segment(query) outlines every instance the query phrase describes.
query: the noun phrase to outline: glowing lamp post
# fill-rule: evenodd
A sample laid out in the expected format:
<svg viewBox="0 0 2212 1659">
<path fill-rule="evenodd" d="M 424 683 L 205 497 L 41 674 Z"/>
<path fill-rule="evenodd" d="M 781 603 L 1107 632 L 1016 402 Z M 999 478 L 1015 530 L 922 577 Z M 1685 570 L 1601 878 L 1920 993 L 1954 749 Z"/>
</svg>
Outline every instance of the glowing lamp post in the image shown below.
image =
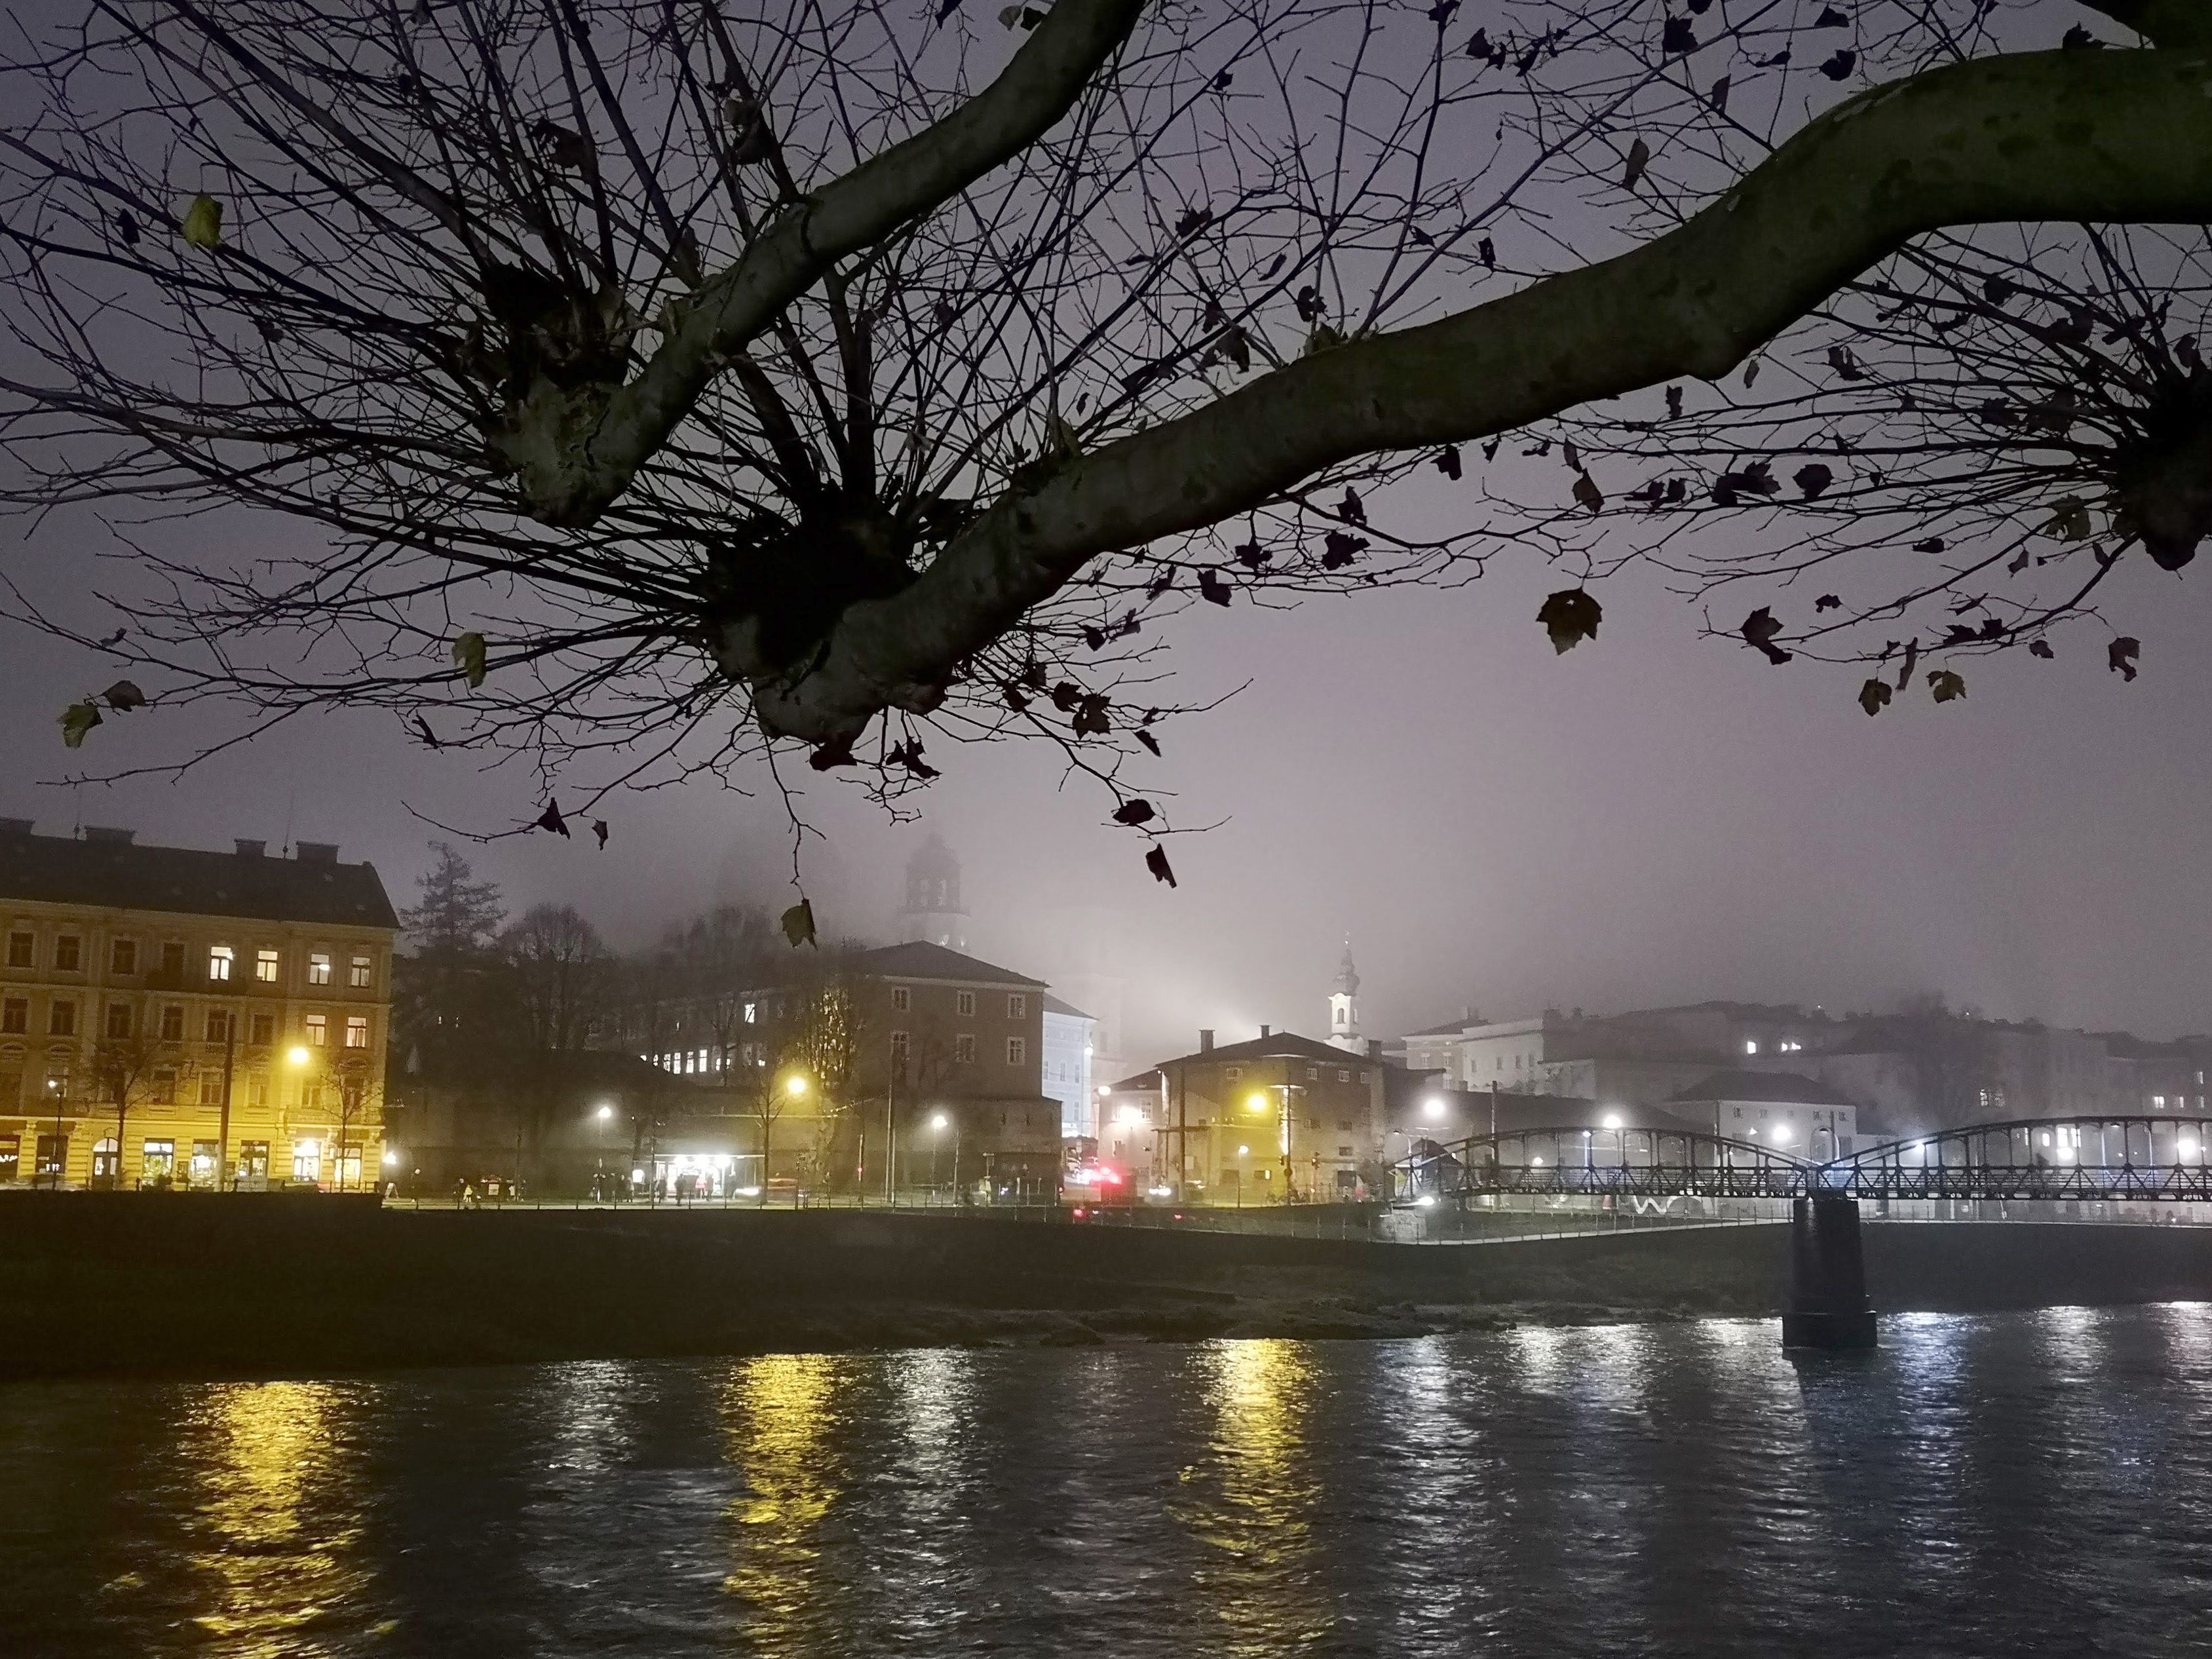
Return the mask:
<svg viewBox="0 0 2212 1659">
<path fill-rule="evenodd" d="M 957 1196 L 959 1188 L 961 1158 L 961 1134 L 959 1123 L 946 1113 L 941 1111 L 933 1115 L 931 1120 L 931 1129 L 939 1137 L 939 1146 L 942 1146 L 942 1137 L 948 1127 L 951 1128 L 954 1156 L 951 1186 Z"/>
</svg>

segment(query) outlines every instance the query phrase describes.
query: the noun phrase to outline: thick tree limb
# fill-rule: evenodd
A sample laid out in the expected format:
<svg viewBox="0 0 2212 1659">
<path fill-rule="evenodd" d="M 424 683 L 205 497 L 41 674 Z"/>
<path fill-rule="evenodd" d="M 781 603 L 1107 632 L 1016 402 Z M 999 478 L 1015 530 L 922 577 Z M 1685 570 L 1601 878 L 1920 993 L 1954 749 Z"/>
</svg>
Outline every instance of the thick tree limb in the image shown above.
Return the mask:
<svg viewBox="0 0 2212 1659">
<path fill-rule="evenodd" d="M 549 525 L 587 526 L 617 497 L 690 411 L 714 375 L 841 258 L 868 248 L 1038 141 L 1063 116 L 1127 38 L 1148 0 L 1059 0 L 991 86 L 923 131 L 867 161 L 786 213 L 737 263 L 707 280 L 640 375 L 623 385 L 564 391 L 541 379 L 526 397 L 501 447 L 516 468 L 529 513 Z"/>
<path fill-rule="evenodd" d="M 899 594 L 850 606 L 799 675 L 779 675 L 753 651 L 750 623 L 725 629 L 723 666 L 751 683 L 760 721 L 769 732 L 825 743 L 849 739 L 884 708 L 931 708 L 968 657 L 993 642 L 1097 556 L 1218 522 L 1254 507 L 1324 466 L 1364 453 L 1480 438 L 1589 402 L 1684 375 L 1714 378 L 1911 237 L 1946 226 L 2039 220 L 2191 223 L 2212 218 L 2212 61 L 2193 52 L 2029 53 L 1946 67 L 1859 96 L 1813 123 L 1717 202 L 1677 230 L 1614 260 L 1537 282 L 1517 294 L 1432 325 L 1355 342 L 1296 363 L 1204 409 L 1097 450 L 1028 492 L 1001 500 Z"/>
<path fill-rule="evenodd" d="M 2168 48 L 2191 48 L 2212 46 L 2212 13 L 2201 0 L 2081 0 L 2085 8 L 2112 18 L 2157 46 Z"/>
</svg>

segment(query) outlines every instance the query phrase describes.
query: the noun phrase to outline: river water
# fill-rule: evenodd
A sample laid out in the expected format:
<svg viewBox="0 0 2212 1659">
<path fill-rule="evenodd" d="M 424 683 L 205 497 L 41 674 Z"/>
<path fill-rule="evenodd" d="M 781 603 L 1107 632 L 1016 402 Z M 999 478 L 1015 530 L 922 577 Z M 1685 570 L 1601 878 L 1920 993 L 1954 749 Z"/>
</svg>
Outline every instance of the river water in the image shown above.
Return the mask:
<svg viewBox="0 0 2212 1659">
<path fill-rule="evenodd" d="M 1516 1331 L 1391 1342 L 1265 1341 L 566 1364 L 264 1383 L 27 1385 L 0 1391 L 0 1655 L 1170 1655 L 2148 1654 L 2212 1651 L 2212 1304 L 1887 1320 L 1878 1354 L 1785 1358 L 1771 1322 Z"/>
</svg>

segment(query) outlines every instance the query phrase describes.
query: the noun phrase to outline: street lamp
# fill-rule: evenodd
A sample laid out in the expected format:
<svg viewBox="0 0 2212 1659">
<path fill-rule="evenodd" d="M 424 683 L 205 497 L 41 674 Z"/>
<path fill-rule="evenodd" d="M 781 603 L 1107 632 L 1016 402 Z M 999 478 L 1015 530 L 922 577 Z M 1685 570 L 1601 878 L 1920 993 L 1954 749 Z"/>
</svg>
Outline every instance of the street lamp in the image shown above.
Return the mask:
<svg viewBox="0 0 2212 1659">
<path fill-rule="evenodd" d="M 952 1176 L 952 1187 L 957 1196 L 959 1186 L 961 1156 L 959 1124 L 945 1112 L 940 1111 L 933 1115 L 931 1120 L 931 1127 L 940 1138 L 948 1126 L 953 1129 L 954 1160 Z"/>
<path fill-rule="evenodd" d="M 596 1115 L 602 1123 L 611 1121 L 614 1115 L 614 1109 L 611 1104 L 603 1103 L 597 1109 Z"/>
</svg>

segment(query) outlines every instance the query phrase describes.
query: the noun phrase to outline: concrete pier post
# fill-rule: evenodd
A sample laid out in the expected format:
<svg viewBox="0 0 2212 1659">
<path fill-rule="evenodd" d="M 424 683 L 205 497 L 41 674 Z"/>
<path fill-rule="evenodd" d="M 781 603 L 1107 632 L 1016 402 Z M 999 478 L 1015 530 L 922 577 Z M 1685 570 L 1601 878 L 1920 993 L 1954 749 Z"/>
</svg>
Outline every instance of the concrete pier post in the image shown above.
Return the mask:
<svg viewBox="0 0 2212 1659">
<path fill-rule="evenodd" d="M 1822 1195 L 1793 1200 L 1790 1279 L 1788 1306 L 1782 1321 L 1784 1347 L 1869 1348 L 1876 1346 L 1876 1318 L 1868 1299 L 1858 1208 L 1856 1200 L 1840 1195 Z"/>
</svg>

